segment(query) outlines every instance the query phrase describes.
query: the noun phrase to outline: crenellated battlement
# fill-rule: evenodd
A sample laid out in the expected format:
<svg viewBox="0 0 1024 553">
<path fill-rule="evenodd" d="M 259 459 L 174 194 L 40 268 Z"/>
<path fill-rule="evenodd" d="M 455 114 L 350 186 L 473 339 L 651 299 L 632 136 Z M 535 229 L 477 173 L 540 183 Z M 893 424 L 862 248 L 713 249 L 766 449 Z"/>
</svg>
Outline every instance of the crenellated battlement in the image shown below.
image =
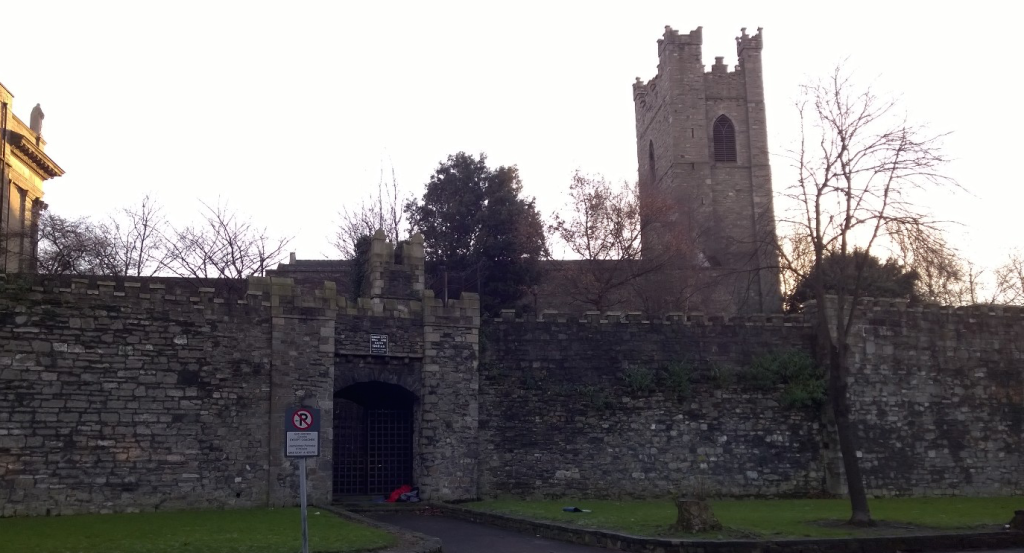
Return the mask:
<svg viewBox="0 0 1024 553">
<path fill-rule="evenodd" d="M 691 49 L 698 63 L 701 59 L 702 33 L 702 26 L 688 33 L 682 34 L 666 25 L 663 37 L 658 40 L 659 72 L 650 80 L 645 83 L 640 77 L 636 77 L 636 81 L 633 85 L 633 99 L 637 102 L 656 90 L 658 76 L 662 74 L 663 68 L 667 62 L 668 52 L 673 49 Z"/>
<path fill-rule="evenodd" d="M 373 298 L 392 298 L 417 299 L 422 296 L 425 281 L 424 272 L 425 257 L 422 234 L 414 234 L 407 240 L 394 244 L 387 241 L 384 231 L 378 228 L 372 239 L 363 288 L 358 295 Z"/>
<path fill-rule="evenodd" d="M 858 299 L 857 306 L 861 312 L 860 317 L 877 317 L 881 315 L 888 317 L 894 316 L 904 318 L 922 315 L 934 316 L 943 315 L 962 320 L 984 318 L 1002 319 L 1009 318 L 1024 318 L 1024 307 L 1005 305 L 946 306 L 935 303 L 928 303 L 916 306 L 910 306 L 908 300 L 904 299 L 881 298 L 863 297 Z M 814 299 L 803 304 L 805 313 L 813 313 L 817 308 L 817 303 Z M 833 310 L 834 304 L 837 300 L 837 296 L 828 296 L 826 302 L 832 305 Z"/>
<path fill-rule="evenodd" d="M 633 85 L 633 95 L 634 101 L 644 98 L 650 93 L 650 87 L 651 85 L 657 77 L 653 78 L 649 82 L 645 83 L 638 75 Z"/>
<path fill-rule="evenodd" d="M 682 34 L 675 30 L 670 26 L 666 25 L 664 33 L 662 38 L 658 40 L 659 52 L 660 56 L 664 48 L 670 45 L 696 46 L 699 48 L 702 44 L 702 25 L 688 33 Z"/>
<path fill-rule="evenodd" d="M 576 323 L 592 325 L 623 325 L 628 324 L 649 326 L 664 325 L 703 326 L 717 325 L 722 326 L 809 326 L 810 322 L 803 314 L 789 315 L 774 314 L 768 315 L 762 314 L 729 316 L 722 314 L 706 314 L 701 312 L 679 313 L 669 313 L 662 317 L 653 320 L 641 312 L 601 311 L 573 312 L 561 312 L 554 310 L 545 310 L 533 317 L 517 317 L 514 309 L 506 309 L 493 321 L 500 322 L 531 323 L 538 322 Z"/>
<path fill-rule="evenodd" d="M 758 26 L 756 34 L 752 36 L 748 35 L 745 28 L 741 28 L 741 35 L 736 37 L 737 47 L 737 54 L 741 59 L 743 56 L 745 51 L 750 50 L 760 52 L 763 48 L 763 41 L 762 34 L 763 28 L 759 27 Z"/>
<path fill-rule="evenodd" d="M 715 59 L 715 63 L 711 66 L 711 70 L 705 74 L 708 75 L 717 75 L 728 74 L 730 73 L 728 65 L 724 63 L 724 57 L 718 55 Z M 739 66 L 736 66 L 735 70 L 739 70 Z"/>
<path fill-rule="evenodd" d="M 640 312 L 606 311 L 564 311 L 545 309 L 534 315 L 528 316 L 517 315 L 515 309 L 505 309 L 492 321 L 506 323 L 566 323 L 594 325 L 642 325 L 646 326 L 669 325 L 696 326 L 791 326 L 811 327 L 818 303 L 812 300 L 803 304 L 803 312 L 796 314 L 755 314 L 737 315 L 711 314 L 700 312 L 675 312 L 653 319 Z M 891 320 L 895 318 L 910 319 L 923 316 L 945 315 L 957 321 L 1024 319 L 1024 307 L 1003 305 L 981 305 L 957 307 L 928 304 L 910 307 L 907 299 L 872 298 L 859 298 L 857 323 L 870 326 L 880 317 Z M 835 301 L 835 296 L 830 296 L 830 301 Z"/>
<path fill-rule="evenodd" d="M 212 279 L 201 281 L 177 278 L 150 277 L 113 279 L 105 276 L 87 278 L 37 275 L 20 277 L 9 282 L 0 275 L 0 301 L 9 301 L 13 306 L 28 302 L 65 305 L 101 303 L 111 307 L 120 306 L 144 309 L 180 308 L 188 304 L 198 313 L 210 314 L 236 306 L 245 306 L 267 311 L 269 316 L 284 316 L 295 313 L 314 314 L 321 317 L 333 317 L 337 315 L 422 319 L 424 312 L 424 301 L 387 298 L 362 298 L 352 301 L 338 293 L 334 282 L 324 281 L 315 285 L 301 282 L 289 277 L 251 277 L 247 280 L 231 279 Z"/>
<path fill-rule="evenodd" d="M 44 275 L 19 275 L 10 279 L 0 274 L 0 299 L 39 301 L 48 295 L 66 303 L 94 297 L 101 300 L 125 298 L 129 300 L 138 299 L 164 303 L 219 304 L 259 304 L 265 302 L 269 306 L 269 298 L 249 294 L 250 287 L 248 281 L 236 279 L 207 279 L 197 280 L 178 278 L 148 277 L 130 278 L 104 276 L 82 277 Z"/>
</svg>

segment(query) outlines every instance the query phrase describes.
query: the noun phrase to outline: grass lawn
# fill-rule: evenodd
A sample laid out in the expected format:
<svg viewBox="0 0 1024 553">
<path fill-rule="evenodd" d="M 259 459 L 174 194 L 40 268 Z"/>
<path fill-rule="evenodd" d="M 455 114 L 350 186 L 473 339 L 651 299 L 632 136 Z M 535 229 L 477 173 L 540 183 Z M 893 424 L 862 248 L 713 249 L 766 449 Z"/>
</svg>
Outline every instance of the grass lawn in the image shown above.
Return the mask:
<svg viewBox="0 0 1024 553">
<path fill-rule="evenodd" d="M 208 511 L 193 511 L 0 519 L 0 553 L 293 553 L 301 550 L 301 528 L 299 508 Z M 377 529 L 361 526 L 315 508 L 310 508 L 308 518 L 311 552 L 363 551 L 387 546 L 395 541 L 392 535 Z"/>
<path fill-rule="evenodd" d="M 1006 524 L 1012 517 L 1015 509 L 1024 509 L 1024 497 L 969 498 L 952 497 L 948 498 L 903 498 L 870 500 L 870 506 L 875 520 L 884 523 L 881 528 L 864 531 L 834 524 L 844 522 L 850 515 L 849 501 L 841 499 L 801 500 L 726 500 L 712 501 L 714 511 L 725 528 L 723 532 L 700 535 L 696 537 L 836 537 L 865 534 L 920 532 L 929 529 L 947 530 Z M 636 535 L 657 536 L 674 536 L 667 529 L 675 521 L 676 510 L 670 499 L 621 501 L 568 499 L 532 501 L 513 499 L 498 499 L 466 504 L 462 506 L 484 511 L 498 512 L 539 520 L 570 522 L 584 527 L 620 531 Z M 564 506 L 573 506 L 593 511 L 589 513 L 569 513 L 561 511 Z M 900 528 L 910 525 L 918 528 Z"/>
</svg>

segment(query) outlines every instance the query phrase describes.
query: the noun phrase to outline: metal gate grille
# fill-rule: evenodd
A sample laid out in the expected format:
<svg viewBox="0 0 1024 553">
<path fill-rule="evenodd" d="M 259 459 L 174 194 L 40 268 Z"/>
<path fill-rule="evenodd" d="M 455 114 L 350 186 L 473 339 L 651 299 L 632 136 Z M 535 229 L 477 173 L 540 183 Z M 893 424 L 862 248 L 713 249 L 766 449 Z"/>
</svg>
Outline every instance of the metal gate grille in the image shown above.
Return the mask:
<svg viewBox="0 0 1024 553">
<path fill-rule="evenodd" d="M 335 402 L 334 421 L 335 434 L 333 491 L 335 496 L 352 495 L 385 495 L 404 484 L 412 484 L 412 410 L 365 408 L 351 401 L 340 400 Z"/>
<path fill-rule="evenodd" d="M 366 450 L 365 409 L 356 403 L 345 400 L 337 400 L 334 407 L 334 467 L 333 490 L 335 496 L 365 494 L 366 470 Z"/>
<path fill-rule="evenodd" d="M 405 484 L 411 484 L 412 468 L 412 419 L 410 411 L 374 409 L 367 413 L 368 494 L 386 494 Z"/>
</svg>

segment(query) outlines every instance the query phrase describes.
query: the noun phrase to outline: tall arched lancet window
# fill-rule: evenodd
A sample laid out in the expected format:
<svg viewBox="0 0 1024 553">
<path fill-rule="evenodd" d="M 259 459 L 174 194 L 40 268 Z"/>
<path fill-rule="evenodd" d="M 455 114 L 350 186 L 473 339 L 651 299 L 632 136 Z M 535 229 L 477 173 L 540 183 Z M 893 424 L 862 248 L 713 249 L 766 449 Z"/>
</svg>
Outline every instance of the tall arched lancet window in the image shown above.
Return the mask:
<svg viewBox="0 0 1024 553">
<path fill-rule="evenodd" d="M 737 161 L 735 128 L 731 120 L 726 115 L 721 115 L 714 121 L 713 132 L 714 162 L 733 162 Z"/>
<path fill-rule="evenodd" d="M 654 152 L 653 139 L 649 143 L 649 155 L 648 159 L 650 184 L 653 186 L 656 182 L 656 177 L 655 156 Z"/>
</svg>

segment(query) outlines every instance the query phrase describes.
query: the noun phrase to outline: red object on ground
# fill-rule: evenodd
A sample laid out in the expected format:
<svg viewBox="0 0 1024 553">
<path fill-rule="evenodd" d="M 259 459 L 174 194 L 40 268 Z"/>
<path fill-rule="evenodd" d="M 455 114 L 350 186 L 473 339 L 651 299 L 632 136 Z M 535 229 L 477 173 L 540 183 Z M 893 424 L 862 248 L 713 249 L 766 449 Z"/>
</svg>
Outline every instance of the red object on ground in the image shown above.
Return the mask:
<svg viewBox="0 0 1024 553">
<path fill-rule="evenodd" d="M 411 492 L 413 488 L 408 485 L 403 485 L 392 492 L 386 502 L 397 502 L 401 495 L 405 493 Z"/>
</svg>

